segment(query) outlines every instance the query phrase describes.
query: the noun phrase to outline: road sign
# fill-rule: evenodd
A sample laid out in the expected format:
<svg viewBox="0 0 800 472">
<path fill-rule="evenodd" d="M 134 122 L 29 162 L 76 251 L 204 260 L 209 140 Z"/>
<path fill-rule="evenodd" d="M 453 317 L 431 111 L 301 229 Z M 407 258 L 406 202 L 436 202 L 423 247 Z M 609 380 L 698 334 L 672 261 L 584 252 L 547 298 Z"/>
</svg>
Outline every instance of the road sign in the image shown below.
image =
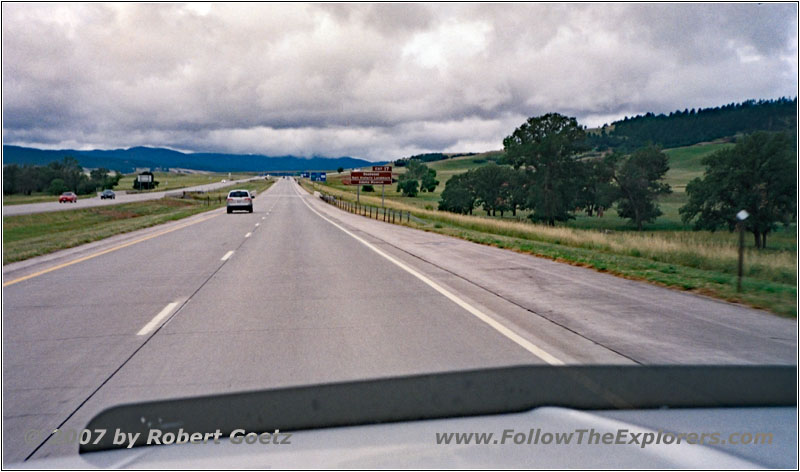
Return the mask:
<svg viewBox="0 0 800 472">
<path fill-rule="evenodd" d="M 312 172 L 310 175 L 310 180 L 313 181 L 322 182 L 326 182 L 326 172 Z"/>
<path fill-rule="evenodd" d="M 392 166 L 373 166 L 372 169 L 372 171 L 379 172 L 391 172 L 392 170 Z"/>
<path fill-rule="evenodd" d="M 361 171 L 354 171 L 350 173 L 350 185 L 364 185 L 387 184 L 392 184 L 392 173 L 383 171 L 379 172 Z"/>
</svg>

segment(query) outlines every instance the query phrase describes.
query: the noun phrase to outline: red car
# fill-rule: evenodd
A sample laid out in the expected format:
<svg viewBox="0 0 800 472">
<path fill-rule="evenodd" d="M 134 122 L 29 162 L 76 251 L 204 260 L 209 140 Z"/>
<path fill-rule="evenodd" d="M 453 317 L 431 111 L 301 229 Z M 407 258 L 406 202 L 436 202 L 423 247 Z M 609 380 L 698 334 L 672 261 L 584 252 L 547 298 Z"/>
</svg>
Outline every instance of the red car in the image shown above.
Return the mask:
<svg viewBox="0 0 800 472">
<path fill-rule="evenodd" d="M 76 203 L 77 201 L 77 196 L 75 193 L 71 192 L 64 192 L 59 198 L 59 203 L 69 202 Z"/>
</svg>

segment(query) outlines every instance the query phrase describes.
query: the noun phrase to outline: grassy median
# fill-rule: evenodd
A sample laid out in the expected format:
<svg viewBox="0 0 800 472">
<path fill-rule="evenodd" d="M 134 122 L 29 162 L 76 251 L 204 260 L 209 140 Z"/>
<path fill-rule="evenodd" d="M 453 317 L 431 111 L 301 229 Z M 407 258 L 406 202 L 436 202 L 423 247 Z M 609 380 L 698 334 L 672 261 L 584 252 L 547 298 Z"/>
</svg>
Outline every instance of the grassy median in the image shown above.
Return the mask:
<svg viewBox="0 0 800 472">
<path fill-rule="evenodd" d="M 164 172 L 154 172 L 154 180 L 159 182 L 158 187 L 150 191 L 154 192 L 174 190 L 183 188 L 216 183 L 222 180 L 234 180 L 245 179 L 253 176 L 253 174 L 237 173 L 233 174 L 223 173 L 186 173 Z M 138 174 L 125 174 L 116 187 L 119 190 L 125 190 L 133 193 L 133 184 Z"/>
<path fill-rule="evenodd" d="M 240 184 L 204 194 L 195 193 L 187 195 L 187 198 L 168 198 L 139 202 L 101 206 L 83 209 L 9 216 L 3 218 L 3 265 L 14 262 L 99 240 L 118 234 L 124 233 L 184 218 L 224 206 L 227 193 L 232 187 L 253 190 L 259 193 L 267 190 L 274 181 L 259 180 Z"/>
<path fill-rule="evenodd" d="M 724 231 L 713 233 L 705 231 L 613 231 L 560 226 L 556 227 L 487 217 L 463 215 L 426 209 L 387 198 L 386 207 L 412 213 L 412 221 L 401 223 L 412 227 L 548 258 L 633 279 L 643 280 L 665 286 L 694 292 L 769 310 L 782 316 L 797 317 L 796 225 L 770 235 L 770 249 L 760 251 L 749 247 L 746 251 L 742 293 L 736 293 L 737 256 L 737 236 Z M 307 191 L 320 190 L 348 201 L 355 201 L 355 194 L 345 190 L 302 182 Z M 361 204 L 380 206 L 380 197 L 361 194 Z"/>
<path fill-rule="evenodd" d="M 59 197 L 57 194 L 56 196 L 44 193 L 35 193 L 31 195 L 23 195 L 19 194 L 9 195 L 3 195 L 3 200 L 2 202 L 3 206 L 36 203 L 57 202 Z M 81 196 L 77 197 L 81 199 Z"/>
<path fill-rule="evenodd" d="M 114 189 L 115 192 L 126 191 L 130 193 L 143 193 L 175 190 L 190 187 L 215 183 L 225 180 L 237 180 L 249 178 L 254 175 L 241 173 L 228 175 L 227 173 L 196 173 L 186 174 L 170 172 L 155 172 L 154 179 L 159 182 L 159 186 L 155 189 L 144 191 L 133 191 L 133 183 L 136 178 L 137 174 L 125 174 Z M 52 195 L 41 192 L 28 195 L 15 194 L 11 195 L 3 195 L 3 205 L 15 205 L 58 201 L 58 195 Z M 96 192 L 88 195 L 79 195 L 78 199 L 87 199 L 97 197 Z"/>
</svg>

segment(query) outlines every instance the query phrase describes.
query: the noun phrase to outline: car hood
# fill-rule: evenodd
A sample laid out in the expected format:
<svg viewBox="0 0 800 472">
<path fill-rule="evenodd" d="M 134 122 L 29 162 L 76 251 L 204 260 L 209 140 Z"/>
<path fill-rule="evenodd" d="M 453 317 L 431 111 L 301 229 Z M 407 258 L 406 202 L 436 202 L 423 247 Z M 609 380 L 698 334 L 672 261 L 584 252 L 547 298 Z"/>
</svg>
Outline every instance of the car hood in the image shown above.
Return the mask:
<svg viewBox="0 0 800 472">
<path fill-rule="evenodd" d="M 226 438 L 218 443 L 153 446 L 88 453 L 77 456 L 30 461 L 10 467 L 35 468 L 332 468 L 680 468 L 749 469 L 769 467 L 795 468 L 797 464 L 795 418 L 795 408 L 756 408 L 596 411 L 591 412 L 555 407 L 544 407 L 521 413 L 298 431 L 286 438 L 291 444 L 235 444 Z M 748 431 L 776 431 L 775 439 L 771 445 L 733 445 L 717 446 L 682 444 L 640 446 L 635 444 L 512 444 L 437 444 L 437 433 L 470 432 L 493 433 L 499 438 L 506 429 L 529 434 L 530 429 L 553 433 L 578 430 L 648 432 L 708 432 L 712 429 L 724 436 L 740 431 L 743 426 Z"/>
</svg>

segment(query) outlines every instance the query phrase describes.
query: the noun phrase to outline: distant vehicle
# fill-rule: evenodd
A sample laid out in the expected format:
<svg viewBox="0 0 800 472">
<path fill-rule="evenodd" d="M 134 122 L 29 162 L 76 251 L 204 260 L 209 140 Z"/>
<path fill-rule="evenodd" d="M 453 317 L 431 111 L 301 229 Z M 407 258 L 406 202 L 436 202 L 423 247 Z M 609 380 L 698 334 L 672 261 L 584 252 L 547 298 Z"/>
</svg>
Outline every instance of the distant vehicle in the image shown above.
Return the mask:
<svg viewBox="0 0 800 472">
<path fill-rule="evenodd" d="M 100 198 L 103 199 L 115 199 L 115 192 L 109 189 L 106 189 L 101 193 Z"/>
<path fill-rule="evenodd" d="M 59 203 L 69 202 L 76 203 L 77 201 L 77 195 L 73 192 L 64 192 L 59 198 Z"/>
<path fill-rule="evenodd" d="M 229 192 L 227 199 L 227 213 L 229 214 L 236 210 L 245 210 L 251 213 L 253 212 L 252 195 L 248 190 L 238 189 Z"/>
<path fill-rule="evenodd" d="M 221 182 L 222 183 L 227 183 L 227 180 L 226 179 L 222 179 Z"/>
</svg>

